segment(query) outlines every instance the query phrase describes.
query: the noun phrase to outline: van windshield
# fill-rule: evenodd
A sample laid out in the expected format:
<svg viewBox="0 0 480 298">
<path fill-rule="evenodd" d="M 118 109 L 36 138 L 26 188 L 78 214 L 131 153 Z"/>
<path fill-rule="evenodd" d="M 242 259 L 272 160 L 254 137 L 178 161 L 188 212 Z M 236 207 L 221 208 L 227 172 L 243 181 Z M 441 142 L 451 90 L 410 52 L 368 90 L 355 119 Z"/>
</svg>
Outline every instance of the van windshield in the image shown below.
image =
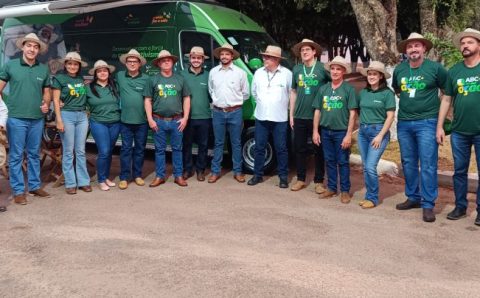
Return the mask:
<svg viewBox="0 0 480 298">
<path fill-rule="evenodd" d="M 256 64 L 249 63 L 252 59 L 257 58 L 262 62 L 260 52 L 264 51 L 268 45 L 278 45 L 268 33 L 250 31 L 232 30 L 219 30 L 226 39 L 241 55 L 240 57 L 250 69 L 251 69 L 253 73 L 256 69 L 252 67 Z M 282 60 L 281 64 L 287 68 L 292 69 L 294 65 L 288 51 L 282 50 L 282 55 L 287 58 Z"/>
</svg>

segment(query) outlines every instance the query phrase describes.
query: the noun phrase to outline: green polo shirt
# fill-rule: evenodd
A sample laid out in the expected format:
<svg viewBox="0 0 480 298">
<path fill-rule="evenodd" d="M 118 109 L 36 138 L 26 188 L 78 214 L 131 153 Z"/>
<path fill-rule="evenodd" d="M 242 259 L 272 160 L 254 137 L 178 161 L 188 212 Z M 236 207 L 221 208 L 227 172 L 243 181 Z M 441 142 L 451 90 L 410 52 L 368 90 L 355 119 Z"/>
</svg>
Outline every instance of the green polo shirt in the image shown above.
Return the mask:
<svg viewBox="0 0 480 298">
<path fill-rule="evenodd" d="M 120 113 L 119 100 L 113 93 L 109 86 L 103 87 L 95 83 L 94 87 L 98 93 L 99 97 L 95 96 L 91 90 L 90 85 L 87 88 L 87 105 L 90 112 L 90 116 L 94 121 L 102 123 L 112 123 L 120 121 Z"/>
<path fill-rule="evenodd" d="M 147 122 L 144 105 L 144 99 L 143 94 L 150 78 L 147 74 L 141 73 L 134 77 L 130 76 L 127 71 L 119 71 L 116 75 L 116 80 L 120 96 L 121 120 L 123 123 L 130 124 L 143 124 Z"/>
<path fill-rule="evenodd" d="M 294 118 L 301 119 L 313 119 L 314 110 L 312 106 L 313 101 L 320 87 L 330 81 L 330 77 L 328 73 L 325 69 L 323 63 L 317 61 L 313 67 L 305 67 L 304 64 L 299 64 L 294 67 L 292 72 L 293 76 L 292 83 L 292 89 L 295 89 L 297 94 L 294 110 Z"/>
<path fill-rule="evenodd" d="M 321 110 L 320 126 L 333 130 L 348 130 L 349 110 L 356 109 L 358 108 L 358 104 L 354 88 L 346 82 L 343 82 L 337 89 L 333 90 L 330 83 L 324 85 L 319 89 L 313 102 L 312 108 Z"/>
<path fill-rule="evenodd" d="M 470 68 L 466 66 L 463 61 L 453 66 L 448 73 L 448 82 L 445 91 L 446 95 L 452 96 L 453 104 L 453 116 L 452 131 L 467 135 L 476 135 L 480 134 L 480 65 Z"/>
<path fill-rule="evenodd" d="M 152 107 L 153 113 L 165 117 L 169 117 L 183 113 L 183 97 L 190 95 L 190 91 L 183 77 L 175 73 L 168 77 L 163 77 L 160 73 L 152 77 L 151 77 L 144 92 L 144 97 L 152 97 Z"/>
<path fill-rule="evenodd" d="M 185 80 L 188 87 L 191 92 L 191 102 L 190 119 L 211 119 L 210 96 L 208 90 L 208 82 L 209 72 L 202 69 L 202 70 L 199 74 L 195 74 L 190 68 L 184 70 L 180 73 Z"/>
<path fill-rule="evenodd" d="M 53 90 L 54 89 L 60 90 L 60 99 L 64 105 L 61 110 L 70 111 L 84 111 L 86 108 L 86 87 L 83 78 L 80 76 L 72 77 L 67 74 L 58 74 L 53 77 L 51 86 Z"/>
<path fill-rule="evenodd" d="M 378 90 L 374 90 L 366 88 L 362 90 L 359 95 L 360 121 L 361 124 L 383 124 L 387 117 L 387 111 L 395 111 L 396 107 L 395 96 L 393 91 L 386 87 Z"/>
<path fill-rule="evenodd" d="M 9 83 L 10 91 L 9 95 L 5 102 L 9 111 L 9 117 L 31 119 L 40 119 L 44 117 L 40 107 L 43 99 L 43 89 L 50 86 L 49 81 L 49 71 L 47 66 L 36 61 L 34 65 L 30 66 L 21 58 L 8 61 L 0 71 L 0 80 Z"/>
<path fill-rule="evenodd" d="M 434 118 L 438 117 L 440 103 L 439 96 L 439 89 L 445 89 L 447 81 L 447 72 L 441 64 L 427 59 L 425 59 L 421 66 L 417 68 L 410 68 L 408 61 L 404 62 L 397 66 L 393 73 L 392 86 L 394 90 L 400 94 L 398 117 L 399 120 L 417 120 Z"/>
</svg>

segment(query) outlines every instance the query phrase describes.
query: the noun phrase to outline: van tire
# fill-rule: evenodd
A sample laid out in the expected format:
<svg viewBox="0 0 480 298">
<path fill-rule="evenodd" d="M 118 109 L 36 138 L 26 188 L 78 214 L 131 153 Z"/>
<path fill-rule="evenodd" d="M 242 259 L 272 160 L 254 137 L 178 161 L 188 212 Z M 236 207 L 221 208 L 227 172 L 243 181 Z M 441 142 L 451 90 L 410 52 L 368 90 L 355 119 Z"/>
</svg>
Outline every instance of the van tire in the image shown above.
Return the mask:
<svg viewBox="0 0 480 298">
<path fill-rule="evenodd" d="M 242 136 L 242 153 L 244 173 L 253 174 L 254 170 L 254 158 L 255 140 L 254 135 L 256 127 L 252 126 L 247 128 L 244 132 Z M 267 151 L 265 159 L 264 172 L 266 174 L 270 173 L 274 168 L 276 164 L 275 157 L 272 140 L 269 139 L 266 150 Z"/>
</svg>

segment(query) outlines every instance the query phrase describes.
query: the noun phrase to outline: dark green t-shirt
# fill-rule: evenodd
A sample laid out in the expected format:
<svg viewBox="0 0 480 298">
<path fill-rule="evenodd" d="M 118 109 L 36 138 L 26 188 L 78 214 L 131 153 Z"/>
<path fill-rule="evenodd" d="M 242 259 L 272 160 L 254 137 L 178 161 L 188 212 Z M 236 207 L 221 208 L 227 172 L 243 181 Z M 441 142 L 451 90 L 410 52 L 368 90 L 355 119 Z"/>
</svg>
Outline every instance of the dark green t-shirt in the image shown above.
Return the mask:
<svg viewBox="0 0 480 298">
<path fill-rule="evenodd" d="M 313 119 L 314 108 L 312 110 L 312 103 L 320 87 L 330 81 L 330 77 L 328 73 L 325 69 L 323 63 L 317 61 L 313 67 L 304 67 L 304 64 L 299 64 L 294 67 L 292 73 L 293 77 L 292 82 L 292 89 L 296 90 L 297 95 L 295 103 L 294 118 L 301 119 Z"/>
<path fill-rule="evenodd" d="M 119 101 L 109 86 L 103 87 L 95 83 L 94 87 L 98 93 L 99 97 L 95 96 L 88 85 L 87 88 L 87 105 L 90 112 L 90 116 L 94 121 L 102 123 L 112 123 L 120 121 L 120 114 Z"/>
<path fill-rule="evenodd" d="M 44 117 L 40 107 L 43 99 L 43 89 L 50 86 L 49 72 L 47 66 L 36 61 L 32 66 L 26 64 L 23 58 L 9 60 L 0 71 L 0 80 L 9 83 L 10 92 L 7 98 L 5 98 L 5 102 L 9 111 L 9 117 L 32 119 L 40 119 Z"/>
<path fill-rule="evenodd" d="M 400 94 L 398 117 L 399 120 L 417 120 L 434 118 L 438 117 L 440 103 L 439 96 L 439 89 L 445 89 L 447 80 L 447 72 L 441 64 L 425 59 L 422 65 L 418 68 L 410 68 L 408 61 L 404 62 L 397 66 L 393 73 L 392 86 L 395 91 Z"/>
<path fill-rule="evenodd" d="M 360 124 L 382 124 L 385 122 L 387 115 L 387 111 L 395 111 L 396 107 L 395 96 L 393 92 L 388 88 L 383 88 L 375 91 L 370 89 L 366 88 L 360 91 L 359 97 L 360 119 Z"/>
<path fill-rule="evenodd" d="M 459 133 L 467 135 L 475 135 L 480 134 L 480 65 L 470 68 L 466 67 L 464 63 L 460 62 L 451 68 L 448 73 L 448 82 L 445 91 L 446 95 L 452 96 L 454 111 L 453 109 L 454 118 L 453 116 L 452 130 Z"/>
<path fill-rule="evenodd" d="M 333 130 L 348 130 L 348 125 L 350 110 L 358 108 L 358 105 L 354 88 L 348 82 L 343 82 L 337 89 L 333 90 L 330 83 L 324 85 L 319 89 L 313 102 L 312 108 L 321 110 L 320 126 Z"/>
<path fill-rule="evenodd" d="M 86 108 L 86 87 L 83 78 L 80 76 L 72 77 L 67 74 L 58 74 L 52 78 L 52 83 L 51 85 L 52 89 L 60 90 L 60 99 L 64 104 L 61 110 L 70 111 L 84 111 Z"/>
<path fill-rule="evenodd" d="M 148 85 L 144 92 L 144 97 L 152 97 L 152 107 L 153 113 L 165 117 L 169 117 L 183 113 L 183 97 L 191 95 L 183 77 L 177 74 L 173 74 L 169 77 L 164 77 L 160 73 L 150 78 Z"/>
<path fill-rule="evenodd" d="M 119 71 L 116 75 L 116 80 L 120 97 L 121 122 L 128 124 L 143 124 L 147 122 L 144 105 L 144 99 L 143 94 L 150 78 L 147 74 L 141 73 L 135 77 L 130 76 L 127 71 Z"/>
<path fill-rule="evenodd" d="M 211 119 L 210 96 L 208 90 L 208 82 L 209 72 L 202 70 L 202 72 L 197 75 L 188 68 L 184 70 L 180 73 L 184 78 L 189 89 L 191 93 L 191 102 L 190 119 Z"/>
</svg>

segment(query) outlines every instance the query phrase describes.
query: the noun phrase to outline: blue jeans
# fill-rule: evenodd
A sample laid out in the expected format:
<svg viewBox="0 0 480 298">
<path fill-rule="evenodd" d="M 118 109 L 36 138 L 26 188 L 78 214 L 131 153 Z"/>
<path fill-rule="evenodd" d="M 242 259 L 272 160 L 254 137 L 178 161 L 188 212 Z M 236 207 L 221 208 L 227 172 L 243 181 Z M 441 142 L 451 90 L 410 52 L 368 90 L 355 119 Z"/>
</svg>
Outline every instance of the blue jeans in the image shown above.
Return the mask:
<svg viewBox="0 0 480 298">
<path fill-rule="evenodd" d="M 167 135 L 170 139 L 170 145 L 172 149 L 172 154 L 173 174 L 175 178 L 182 176 L 183 165 L 182 158 L 182 143 L 183 133 L 178 130 L 179 123 L 175 120 L 168 121 L 159 119 L 154 119 L 158 127 L 158 131 L 154 133 L 155 151 L 156 177 L 161 178 L 165 178 L 165 155 L 167 144 Z"/>
<path fill-rule="evenodd" d="M 213 175 L 219 175 L 221 171 L 221 163 L 223 159 L 223 152 L 226 132 L 229 133 L 232 151 L 232 158 L 234 175 L 242 174 L 241 138 L 243 127 L 243 123 L 242 108 L 241 108 L 231 112 L 225 112 L 213 109 L 212 114 L 212 118 L 213 130 L 215 138 L 214 155 L 212 160 L 211 171 Z"/>
<path fill-rule="evenodd" d="M 103 183 L 109 178 L 112 158 L 112 153 L 119 135 L 120 129 L 120 122 L 110 123 L 103 123 L 97 122 L 92 119 L 90 121 L 91 132 L 96 144 L 98 151 L 97 159 L 96 162 L 98 183 Z"/>
<path fill-rule="evenodd" d="M 193 172 L 193 165 L 192 146 L 195 141 L 198 147 L 198 151 L 195 166 L 197 172 L 201 172 L 203 173 L 207 165 L 208 145 L 209 138 L 209 134 L 211 127 L 212 119 L 190 119 L 187 126 L 184 131 L 183 140 L 183 158 L 184 172 L 190 173 Z"/>
<path fill-rule="evenodd" d="M 422 208 L 433 208 L 438 194 L 437 170 L 438 156 L 438 145 L 436 141 L 436 132 L 437 118 L 431 119 L 404 121 L 398 121 L 397 129 L 398 139 L 400 147 L 402 165 L 406 183 L 405 190 L 405 194 L 410 201 L 414 202 L 421 203 Z"/>
<path fill-rule="evenodd" d="M 341 148 L 341 144 L 346 134 L 347 130 L 331 130 L 321 126 L 321 141 L 324 153 L 328 179 L 327 184 L 328 189 L 335 192 L 337 191 L 337 177 L 339 174 L 341 192 L 349 192 L 351 187 L 350 178 L 350 170 L 349 161 L 350 149 L 345 150 Z"/>
<path fill-rule="evenodd" d="M 146 146 L 148 130 L 148 123 L 140 124 L 129 124 L 121 123 L 120 131 L 122 140 L 122 145 L 120 153 L 120 163 L 121 165 L 120 180 L 130 180 L 132 177 L 132 169 L 134 178 L 142 177 L 142 169 L 144 161 L 144 154 Z"/>
<path fill-rule="evenodd" d="M 255 120 L 255 152 L 254 171 L 254 175 L 258 177 L 263 177 L 266 151 L 265 151 L 270 132 L 273 136 L 274 145 L 277 161 L 277 169 L 278 175 L 281 180 L 287 180 L 288 176 L 288 160 L 287 137 L 288 122 L 281 122 L 265 121 Z"/>
<path fill-rule="evenodd" d="M 480 173 L 480 135 L 464 135 L 459 133 L 453 132 L 451 136 L 451 143 L 454 161 L 454 174 L 453 179 L 454 185 L 455 201 L 456 207 L 466 210 L 468 205 L 467 197 L 468 185 L 468 171 L 471 154 L 471 147 L 474 146 L 477 165 L 477 172 Z M 477 187 L 477 191 L 476 195 L 477 211 L 480 215 L 480 183 Z"/>
<path fill-rule="evenodd" d="M 64 132 L 60 134 L 63 149 L 62 168 L 65 180 L 65 188 L 74 188 L 78 186 L 86 186 L 90 184 L 90 178 L 87 170 L 85 150 L 85 145 L 88 132 L 88 118 L 85 111 L 61 111 L 62 120 L 64 124 Z M 74 151 L 75 153 L 75 170 L 73 166 Z"/>
<path fill-rule="evenodd" d="M 44 119 L 34 119 L 12 118 L 8 118 L 7 123 L 7 127 L 9 146 L 9 166 L 10 184 L 14 195 L 19 195 L 25 193 L 25 182 L 22 168 L 22 164 L 25 150 L 27 155 L 27 170 L 28 190 L 33 191 L 41 188 L 40 173 L 40 151 L 42 136 L 44 125 Z"/>
<path fill-rule="evenodd" d="M 373 148 L 371 144 L 374 138 L 379 134 L 383 127 L 383 124 L 361 124 L 358 136 L 358 144 L 363 164 L 363 169 L 366 191 L 365 199 L 366 199 L 372 202 L 376 205 L 378 205 L 379 199 L 378 197 L 379 187 L 377 168 L 378 163 L 390 139 L 390 133 L 388 132 L 384 137 L 378 149 Z"/>
<path fill-rule="evenodd" d="M 320 130 L 323 149 L 323 155 L 325 158 L 325 162 L 327 166 L 327 174 L 328 178 L 327 185 L 328 189 L 335 192 L 337 191 L 337 176 L 340 175 L 340 190 L 343 192 L 350 192 L 350 165 L 349 161 L 350 155 L 350 149 L 343 150 L 341 146 L 343 139 L 347 134 L 347 130 L 333 130 L 323 127 Z"/>
</svg>

